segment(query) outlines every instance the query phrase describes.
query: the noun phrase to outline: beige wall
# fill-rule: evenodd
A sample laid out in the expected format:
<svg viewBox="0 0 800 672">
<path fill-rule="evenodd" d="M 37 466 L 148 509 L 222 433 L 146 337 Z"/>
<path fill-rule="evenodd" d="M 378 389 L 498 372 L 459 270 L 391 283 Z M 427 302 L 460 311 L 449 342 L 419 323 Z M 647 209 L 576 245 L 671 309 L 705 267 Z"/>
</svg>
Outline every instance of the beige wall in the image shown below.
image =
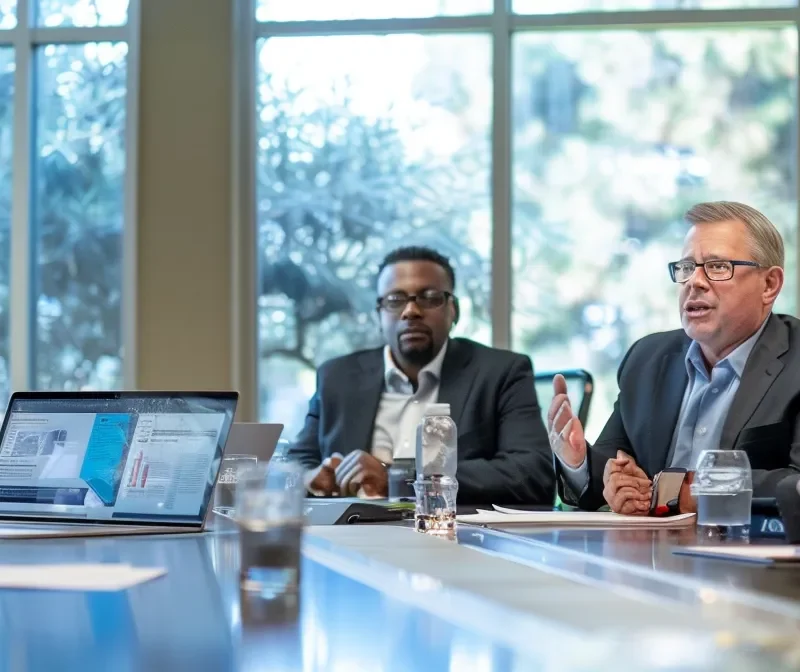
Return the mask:
<svg viewBox="0 0 800 672">
<path fill-rule="evenodd" d="M 138 248 L 136 385 L 143 389 L 185 388 L 190 389 L 230 388 L 232 384 L 230 316 L 231 278 L 231 108 L 232 92 L 231 0 L 142 0 L 138 194 Z"/>
</svg>

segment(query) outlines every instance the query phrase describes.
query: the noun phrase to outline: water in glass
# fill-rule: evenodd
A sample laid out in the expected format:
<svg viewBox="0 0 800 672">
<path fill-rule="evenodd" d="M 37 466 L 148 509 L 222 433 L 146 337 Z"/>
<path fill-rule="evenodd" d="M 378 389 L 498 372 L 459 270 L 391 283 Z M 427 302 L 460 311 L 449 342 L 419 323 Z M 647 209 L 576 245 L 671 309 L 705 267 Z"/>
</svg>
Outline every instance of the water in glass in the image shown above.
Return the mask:
<svg viewBox="0 0 800 672">
<path fill-rule="evenodd" d="M 296 605 L 300 582 L 301 546 L 303 527 L 303 472 L 300 466 L 291 462 L 262 464 L 241 474 L 236 489 L 236 510 L 235 517 L 239 527 L 240 549 L 240 585 L 243 593 L 265 600 L 280 598 Z"/>
<path fill-rule="evenodd" d="M 729 536 L 748 537 L 751 516 L 752 488 L 752 478 L 747 455 L 739 451 L 706 451 L 700 456 L 691 491 L 697 502 L 697 526 L 717 527 Z"/>
</svg>

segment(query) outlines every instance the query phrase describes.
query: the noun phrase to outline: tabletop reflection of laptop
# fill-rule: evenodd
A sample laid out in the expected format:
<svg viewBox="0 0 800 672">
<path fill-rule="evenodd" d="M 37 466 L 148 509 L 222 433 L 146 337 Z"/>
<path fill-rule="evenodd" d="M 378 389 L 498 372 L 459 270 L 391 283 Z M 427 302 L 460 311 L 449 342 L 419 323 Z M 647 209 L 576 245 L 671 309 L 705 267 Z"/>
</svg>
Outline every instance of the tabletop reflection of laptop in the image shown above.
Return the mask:
<svg viewBox="0 0 800 672">
<path fill-rule="evenodd" d="M 25 392 L 12 395 L 0 432 L 0 538 L 177 533 L 202 531 L 238 400 L 237 392 Z"/>
</svg>

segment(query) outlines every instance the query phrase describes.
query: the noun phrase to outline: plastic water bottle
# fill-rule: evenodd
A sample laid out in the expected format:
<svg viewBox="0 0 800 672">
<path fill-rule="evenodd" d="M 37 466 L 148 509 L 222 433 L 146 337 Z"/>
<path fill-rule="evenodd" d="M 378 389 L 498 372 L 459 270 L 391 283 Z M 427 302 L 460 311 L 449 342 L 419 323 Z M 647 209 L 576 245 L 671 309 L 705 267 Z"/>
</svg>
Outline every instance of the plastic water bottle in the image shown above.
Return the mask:
<svg viewBox="0 0 800 672">
<path fill-rule="evenodd" d="M 416 462 L 417 476 L 414 485 L 416 498 L 415 527 L 417 531 L 455 539 L 456 503 L 458 484 L 456 479 L 457 461 L 457 428 L 450 414 L 450 405 L 445 403 L 429 404 L 417 429 Z"/>
</svg>

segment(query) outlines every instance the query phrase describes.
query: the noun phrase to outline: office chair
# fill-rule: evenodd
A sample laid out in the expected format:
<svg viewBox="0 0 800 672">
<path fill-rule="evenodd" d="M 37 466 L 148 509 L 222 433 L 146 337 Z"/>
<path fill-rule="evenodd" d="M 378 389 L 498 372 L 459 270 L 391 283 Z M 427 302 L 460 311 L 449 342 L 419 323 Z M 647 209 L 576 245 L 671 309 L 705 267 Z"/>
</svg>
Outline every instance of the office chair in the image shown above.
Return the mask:
<svg viewBox="0 0 800 672">
<path fill-rule="evenodd" d="M 543 419 L 547 424 L 547 413 L 553 397 L 553 387 L 552 382 L 555 375 L 560 373 L 566 379 L 569 397 L 573 407 L 578 409 L 576 414 L 585 429 L 594 387 L 592 374 L 583 369 L 569 369 L 567 370 L 535 373 L 534 380 L 537 397 L 542 410 Z"/>
</svg>

